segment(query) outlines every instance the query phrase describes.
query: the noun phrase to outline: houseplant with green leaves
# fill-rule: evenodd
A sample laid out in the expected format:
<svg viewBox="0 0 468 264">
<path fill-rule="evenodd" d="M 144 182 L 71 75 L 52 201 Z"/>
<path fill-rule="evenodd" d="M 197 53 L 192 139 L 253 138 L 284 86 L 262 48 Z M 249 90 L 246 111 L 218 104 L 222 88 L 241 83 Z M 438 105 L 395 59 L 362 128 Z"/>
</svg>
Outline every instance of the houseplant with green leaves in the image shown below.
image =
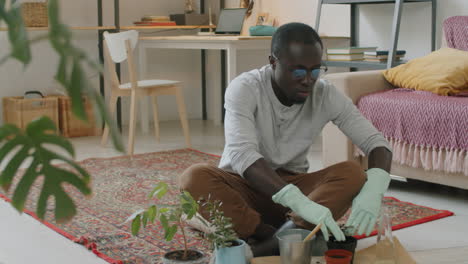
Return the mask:
<svg viewBox="0 0 468 264">
<path fill-rule="evenodd" d="M 39 178 L 43 178 L 43 183 L 40 187 L 36 211 L 39 218 L 44 219 L 48 200 L 51 196 L 55 198 L 55 218 L 57 222 L 63 222 L 71 219 L 76 213 L 76 207 L 73 201 L 64 189 L 63 183 L 71 185 L 85 195 L 91 195 L 90 175 L 74 161 L 75 155 L 73 145 L 65 138 L 60 136 L 54 123 L 48 117 L 41 117 L 29 123 L 24 131 L 13 125 L 7 124 L 0 126 L 0 162 L 4 162 L 7 157 L 12 156 L 4 163 L 5 167 L 0 174 L 0 186 L 6 191 L 12 194 L 12 205 L 20 212 L 24 209 L 24 205 L 33 185 Z M 40 34 L 33 38 L 29 36 L 21 15 L 21 3 L 17 0 L 0 0 L 0 25 L 5 24 L 10 45 L 9 49 L 6 55 L 0 58 L 0 69 L 10 59 L 19 61 L 26 67 L 30 64 L 32 57 L 31 46 L 39 42 L 48 42 L 59 58 L 55 79 L 64 89 L 71 100 L 73 114 L 83 120 L 87 119 L 82 96 L 86 96 L 90 98 L 100 117 L 103 121 L 110 125 L 112 138 L 114 146 L 118 151 L 124 151 L 116 128 L 107 111 L 102 97 L 92 86 L 84 74 L 84 66 L 88 67 L 97 72 L 102 72 L 102 66 L 88 57 L 86 53 L 72 43 L 72 33 L 68 27 L 59 20 L 59 0 L 48 0 L 47 4 L 49 27 L 45 34 Z M 60 161 L 70 166 L 71 170 L 60 168 L 53 165 L 52 161 Z M 58 147 L 65 151 L 64 155 L 47 147 L 51 145 Z M 18 173 L 22 167 L 26 167 L 24 173 Z"/>
<path fill-rule="evenodd" d="M 128 218 L 127 221 L 131 221 L 131 230 L 133 235 L 138 235 L 141 227 L 145 227 L 149 224 L 153 224 L 157 221 L 164 231 L 164 237 L 167 242 L 172 241 L 176 233 L 180 230 L 183 241 L 184 248 L 180 250 L 176 250 L 165 253 L 163 257 L 163 263 L 168 264 L 182 263 L 191 264 L 206 263 L 206 256 L 200 251 L 188 248 L 186 230 L 188 221 L 195 217 L 199 207 L 198 203 L 193 198 L 189 192 L 181 191 L 177 194 L 177 201 L 175 205 L 163 207 L 158 207 L 156 204 L 151 206 L 146 209 L 137 211 Z M 149 199 L 157 198 L 159 201 L 168 191 L 168 184 L 164 182 L 159 182 L 149 195 Z"/>
<path fill-rule="evenodd" d="M 201 199 L 197 202 L 208 215 L 208 219 L 199 218 L 205 226 L 209 227 L 212 231 L 204 234 L 204 236 L 213 248 L 215 253 L 215 264 L 247 264 L 246 255 L 246 244 L 244 240 L 239 239 L 236 233 L 233 229 L 232 219 L 224 215 L 224 211 L 222 209 L 222 202 L 218 200 L 212 200 L 210 196 L 206 200 Z"/>
</svg>

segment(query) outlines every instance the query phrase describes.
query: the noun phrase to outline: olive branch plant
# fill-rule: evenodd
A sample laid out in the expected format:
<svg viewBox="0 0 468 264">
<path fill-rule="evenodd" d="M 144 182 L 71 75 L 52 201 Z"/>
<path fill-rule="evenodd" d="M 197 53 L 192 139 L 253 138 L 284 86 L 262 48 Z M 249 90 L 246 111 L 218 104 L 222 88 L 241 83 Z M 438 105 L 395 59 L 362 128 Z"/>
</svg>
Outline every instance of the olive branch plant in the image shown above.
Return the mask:
<svg viewBox="0 0 468 264">
<path fill-rule="evenodd" d="M 146 228 L 148 224 L 153 224 L 157 221 L 164 231 L 164 239 L 167 241 L 172 241 L 178 230 L 180 229 L 184 247 L 182 259 L 187 259 L 189 250 L 187 237 L 185 229 L 188 226 L 187 221 L 196 216 L 199 206 L 190 193 L 186 191 L 179 191 L 177 195 L 177 201 L 175 205 L 171 206 L 162 206 L 152 205 L 146 209 L 137 211 L 128 218 L 126 222 L 131 221 L 131 231 L 134 236 L 138 235 L 141 227 Z M 169 188 L 168 184 L 164 182 L 159 182 L 152 190 L 148 197 L 151 199 L 156 197 L 159 200 L 165 196 Z"/>
<path fill-rule="evenodd" d="M 74 161 L 75 155 L 73 146 L 69 140 L 59 135 L 53 121 L 46 117 L 41 117 L 29 123 L 24 131 L 11 124 L 0 125 L 0 163 L 4 164 L 4 168 L 0 173 L 0 186 L 6 191 L 12 193 L 12 204 L 20 213 L 24 208 L 26 199 L 35 181 L 43 177 L 43 182 L 37 204 L 36 213 L 40 219 L 44 219 L 49 198 L 55 197 L 55 220 L 60 223 L 71 219 L 76 213 L 76 207 L 73 201 L 64 189 L 63 184 L 72 185 L 85 195 L 91 195 L 90 176 L 79 164 Z M 19 0 L 0 0 L 0 25 L 5 22 L 10 46 L 10 52 L 0 58 L 0 67 L 10 59 L 18 60 L 26 68 L 32 59 L 31 46 L 38 42 L 47 41 L 59 57 L 59 62 L 55 76 L 55 80 L 62 86 L 71 99 L 73 114 L 80 119 L 87 121 L 86 112 L 82 99 L 84 95 L 90 98 L 101 120 L 109 125 L 113 144 L 116 149 L 122 152 L 124 148 L 115 125 L 107 111 L 102 97 L 87 79 L 84 73 L 84 66 L 89 67 L 97 72 L 102 72 L 102 66 L 88 57 L 84 51 L 72 44 L 72 33 L 68 27 L 59 20 L 59 0 L 48 0 L 47 5 L 49 26 L 47 33 L 34 38 L 29 37 L 21 15 L 21 5 Z M 51 164 L 57 160 L 70 166 L 73 170 L 67 170 Z M 51 144 L 65 151 L 66 155 L 50 150 Z M 18 173 L 22 165 L 27 167 L 23 173 Z M 17 184 L 13 184 L 16 177 L 18 177 Z M 7 160 L 7 156 L 13 157 Z"/>
</svg>

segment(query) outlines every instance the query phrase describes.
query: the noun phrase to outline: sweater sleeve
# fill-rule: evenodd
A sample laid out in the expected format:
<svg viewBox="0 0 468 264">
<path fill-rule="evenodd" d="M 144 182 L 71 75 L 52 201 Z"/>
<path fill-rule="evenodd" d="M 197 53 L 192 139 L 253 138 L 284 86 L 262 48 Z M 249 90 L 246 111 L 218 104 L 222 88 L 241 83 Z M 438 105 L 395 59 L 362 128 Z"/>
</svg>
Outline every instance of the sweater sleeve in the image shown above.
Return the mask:
<svg viewBox="0 0 468 264">
<path fill-rule="evenodd" d="M 225 129 L 225 149 L 223 155 L 225 155 L 234 171 L 239 175 L 243 176 L 244 171 L 256 161 L 263 157 L 259 152 L 258 142 L 256 133 L 255 118 L 256 105 L 258 96 L 252 86 L 255 85 L 238 78 L 231 82 L 226 91 L 225 98 L 225 119 L 224 123 Z"/>
<path fill-rule="evenodd" d="M 387 140 L 383 136 L 373 125 L 369 120 L 364 117 L 350 99 L 345 95 L 336 89 L 332 84 L 327 82 L 326 87 L 325 105 L 328 107 L 329 119 L 357 146 L 368 156 L 372 150 L 378 147 L 384 147 L 391 151 L 392 151 Z"/>
</svg>

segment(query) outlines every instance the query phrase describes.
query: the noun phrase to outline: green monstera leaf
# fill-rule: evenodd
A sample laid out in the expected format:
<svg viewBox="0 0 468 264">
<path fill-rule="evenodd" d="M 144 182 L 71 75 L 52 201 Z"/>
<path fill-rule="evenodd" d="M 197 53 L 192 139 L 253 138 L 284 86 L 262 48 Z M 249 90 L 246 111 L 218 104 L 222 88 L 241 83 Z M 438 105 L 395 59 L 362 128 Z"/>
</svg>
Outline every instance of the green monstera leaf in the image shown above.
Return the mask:
<svg viewBox="0 0 468 264">
<path fill-rule="evenodd" d="M 10 42 L 12 51 L 5 58 L 0 60 L 0 62 L 4 62 L 10 56 L 20 61 L 24 64 L 28 64 L 31 60 L 31 52 L 30 48 L 29 43 L 21 14 L 20 1 L 14 1 L 10 8 L 7 11 L 7 5 L 6 0 L 0 0 L 0 23 L 3 18 L 8 28 L 8 35 Z"/>
<path fill-rule="evenodd" d="M 70 220 L 76 213 L 76 206 L 64 189 L 64 183 L 73 186 L 85 195 L 91 195 L 90 182 L 90 177 L 87 172 L 71 159 L 56 152 L 51 151 L 48 147 L 53 145 L 62 149 L 73 158 L 75 154 L 71 143 L 66 139 L 57 135 L 55 123 L 46 117 L 42 117 L 31 122 L 27 127 L 25 132 L 10 124 L 0 127 L 0 160 L 4 160 L 7 155 L 12 155 L 11 159 L 0 174 L 0 185 L 4 190 L 9 191 L 12 186 L 15 186 L 13 191 L 12 204 L 18 211 L 23 211 L 27 197 L 33 185 L 39 177 L 43 177 L 43 183 L 38 200 L 36 212 L 39 218 L 44 219 L 48 199 L 53 196 L 55 199 L 55 218 L 57 222 L 62 222 Z M 26 164 L 30 162 L 16 185 L 13 185 L 13 179 L 17 176 L 22 164 Z M 51 164 L 56 161 L 60 161 L 68 165 L 71 169 L 64 168 Z"/>
<path fill-rule="evenodd" d="M 31 52 L 31 45 L 42 40 L 48 40 L 51 46 L 55 51 L 59 58 L 57 70 L 55 76 L 55 80 L 60 83 L 70 97 L 72 104 L 72 111 L 77 118 L 87 121 L 85 108 L 82 98 L 84 95 L 91 99 L 101 119 L 110 126 L 110 133 L 113 144 L 116 149 L 122 152 L 125 150 L 115 122 L 111 117 L 106 108 L 102 95 L 94 89 L 85 73 L 84 65 L 96 72 L 102 72 L 102 66 L 89 58 L 83 50 L 73 44 L 73 35 L 69 27 L 60 21 L 59 6 L 59 0 L 48 0 L 48 19 L 49 29 L 48 34 L 29 40 L 21 13 L 21 2 L 17 0 L 11 0 L 11 5 L 7 5 L 8 0 L 0 0 L 0 24 L 4 21 L 7 27 L 10 44 L 12 51 L 2 58 L 0 58 L 0 66 L 10 58 L 17 59 L 26 66 L 30 63 L 32 57 Z"/>
<path fill-rule="evenodd" d="M 24 133 L 12 125 L 5 125 L 0 127 L 0 162 L 3 162 L 7 155 L 13 156 L 5 165 L 4 171 L 0 172 L 0 186 L 7 190 L 15 185 L 12 200 L 13 206 L 20 211 L 24 209 L 25 201 L 35 181 L 39 178 L 43 178 L 44 182 L 40 189 L 36 214 L 42 219 L 45 215 L 48 198 L 55 198 L 55 217 L 58 222 L 69 220 L 76 212 L 76 208 L 72 200 L 63 187 L 64 183 L 73 186 L 86 195 L 91 193 L 89 186 L 89 175 L 72 160 L 46 148 L 45 145 L 54 145 L 64 149 L 73 159 L 74 153 L 72 145 L 65 139 L 55 134 L 56 129 L 51 120 L 42 118 L 31 123 Z M 5 56 L 0 58 L 0 67 L 11 58 L 19 60 L 26 68 L 33 57 L 31 53 L 31 45 L 46 39 L 58 56 L 58 63 L 55 79 L 64 89 L 71 98 L 73 114 L 84 121 L 87 117 L 82 99 L 83 95 L 89 97 L 92 101 L 100 119 L 110 126 L 110 132 L 113 144 L 116 149 L 123 153 L 124 149 L 119 132 L 105 105 L 102 95 L 93 87 L 85 73 L 85 68 L 93 70 L 97 73 L 102 73 L 102 65 L 90 59 L 83 50 L 73 44 L 72 31 L 60 21 L 59 0 L 47 0 L 49 25 L 47 34 L 42 34 L 32 39 L 28 36 L 21 13 L 21 0 L 0 0 L 0 25 L 6 24 L 10 44 Z M 72 171 L 53 166 L 51 161 L 61 161 L 71 166 Z M 143 221 L 154 220 L 156 210 L 152 210 Z M 23 164 L 29 164 L 24 174 L 16 174 Z M 18 182 L 14 177 L 22 177 Z"/>
</svg>

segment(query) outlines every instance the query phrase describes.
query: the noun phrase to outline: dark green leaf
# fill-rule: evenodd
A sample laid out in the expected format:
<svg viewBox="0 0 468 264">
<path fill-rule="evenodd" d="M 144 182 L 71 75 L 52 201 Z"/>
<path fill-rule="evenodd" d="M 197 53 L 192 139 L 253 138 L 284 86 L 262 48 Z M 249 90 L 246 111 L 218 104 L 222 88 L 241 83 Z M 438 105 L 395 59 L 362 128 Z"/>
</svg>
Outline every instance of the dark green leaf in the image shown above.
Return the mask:
<svg viewBox="0 0 468 264">
<path fill-rule="evenodd" d="M 178 226 L 177 225 L 173 225 L 165 229 L 165 240 L 167 241 L 171 241 L 176 233 L 178 228 Z"/>
<path fill-rule="evenodd" d="M 160 214 L 163 214 L 168 212 L 170 210 L 167 208 L 161 208 L 159 211 Z"/>
<path fill-rule="evenodd" d="M 44 217 L 46 213 L 47 205 L 47 201 L 49 197 L 49 193 L 45 192 L 42 191 L 39 197 L 37 205 L 36 212 L 37 216 L 41 219 L 44 219 Z"/>
<path fill-rule="evenodd" d="M 178 212 L 172 212 L 174 213 L 170 214 L 169 219 L 169 221 L 174 221 L 172 222 L 177 221 L 180 219 L 180 214 L 176 213 Z"/>
<path fill-rule="evenodd" d="M 56 132 L 57 128 L 55 124 L 50 118 L 43 116 L 39 118 L 32 121 L 27 125 L 26 130 L 26 134 L 29 136 L 33 137 L 43 135 L 47 132 Z"/>
<path fill-rule="evenodd" d="M 35 169 L 37 164 L 33 162 L 29 168 L 27 169 L 15 190 L 12 200 L 12 204 L 19 212 L 23 211 L 25 202 L 30 190 L 31 186 L 34 182 L 36 179 Z"/>
<path fill-rule="evenodd" d="M 11 45 L 12 52 L 11 53 L 11 57 L 15 58 L 21 62 L 26 65 L 30 63 L 31 59 L 31 52 L 28 38 L 25 27 L 23 21 L 21 13 L 20 5 L 14 2 L 10 10 L 5 10 L 5 5 L 0 6 L 0 21 L 3 19 L 7 24 L 9 40 Z M 2 0 L 3 4 L 6 3 Z"/>
<path fill-rule="evenodd" d="M 160 216 L 160 220 L 161 224 L 166 231 L 169 227 L 168 220 L 165 214 L 161 214 Z"/>
<path fill-rule="evenodd" d="M 55 76 L 55 78 L 60 84 L 64 86 L 68 86 L 67 79 L 67 66 L 68 60 L 67 62 L 68 56 L 62 56 L 60 59 L 59 68 L 58 66 L 57 72 Z"/>
<path fill-rule="evenodd" d="M 2 186 L 7 187 L 11 184 L 13 179 L 17 174 L 20 167 L 26 159 L 31 158 L 32 161 L 25 173 L 21 175 L 17 185 L 13 191 L 12 204 L 19 210 L 23 210 L 25 201 L 33 183 L 40 177 L 44 179 L 37 204 L 37 216 L 42 219 L 45 215 L 48 199 L 53 196 L 55 201 L 55 215 L 57 222 L 63 222 L 71 219 L 76 213 L 76 208 L 73 202 L 63 189 L 63 184 L 69 184 L 73 186 L 85 195 L 91 194 L 91 190 L 89 186 L 90 178 L 89 174 L 77 164 L 65 157 L 45 149 L 43 145 L 50 144 L 61 147 L 70 153 L 74 153 L 72 146 L 69 141 L 56 135 L 55 124 L 49 119 L 44 117 L 31 122 L 26 129 L 26 134 L 19 129 L 15 129 L 10 125 L 6 125 L 0 128 L 0 135 L 9 135 L 2 138 L 0 144 L 7 142 L 0 149 L 0 157 L 4 157 L 19 147 L 19 151 L 14 154 L 12 159 L 7 164 L 1 175 L 0 180 Z M 68 164 L 75 170 L 71 171 L 51 165 L 52 162 L 58 160 Z"/>
<path fill-rule="evenodd" d="M 148 220 L 148 213 L 146 210 L 143 214 L 142 220 L 143 224 L 143 227 L 147 228 L 146 227 Z"/>
<path fill-rule="evenodd" d="M 150 207 L 147 212 L 148 212 L 148 219 L 150 223 L 154 223 L 156 217 L 157 211 L 157 207 L 154 205 Z"/>
<path fill-rule="evenodd" d="M 194 210 L 193 206 L 191 204 L 187 203 L 183 204 L 182 205 L 182 209 L 184 214 L 188 215 L 192 213 Z"/>
<path fill-rule="evenodd" d="M 159 182 L 156 186 L 152 191 L 149 196 L 149 198 L 153 198 L 155 195 L 160 199 L 166 194 L 168 190 L 168 186 L 167 183 L 163 182 Z"/>
<path fill-rule="evenodd" d="M 90 182 L 90 176 L 86 170 L 85 170 L 75 162 L 59 154 L 55 153 L 52 152 L 45 149 L 41 149 L 41 154 L 46 157 L 50 160 L 58 160 L 62 161 L 66 163 L 75 169 L 80 176 L 82 181 L 87 184 Z"/>
<path fill-rule="evenodd" d="M 9 137 L 10 136 L 15 135 L 19 133 L 20 133 L 20 129 L 19 129 L 15 126 L 11 124 L 6 124 L 0 127 L 0 140 L 4 140 L 4 139 Z"/>
<path fill-rule="evenodd" d="M 51 26 L 59 24 L 59 11 L 58 0 L 49 0 L 48 3 L 48 16 L 49 22 Z"/>
<path fill-rule="evenodd" d="M 88 184 L 88 181 L 87 181 L 73 173 L 67 170 L 48 165 L 44 167 L 44 169 L 55 175 L 58 180 L 62 180 L 72 185 L 78 189 L 79 191 L 85 195 L 90 195 L 91 193 L 91 189 Z M 49 187 L 49 185 L 46 186 Z"/>
<path fill-rule="evenodd" d="M 137 235 L 138 235 L 140 228 L 141 224 L 141 220 L 140 215 L 138 215 L 133 219 L 132 223 L 131 232 L 132 230 L 132 235 L 136 236 Z"/>
<path fill-rule="evenodd" d="M 0 161 L 14 151 L 21 149 L 6 166 L 4 171 L 0 175 L 0 184 L 6 188 L 11 184 L 19 169 L 26 159 L 32 159 L 32 164 L 23 174 L 16 177 L 23 177 L 18 181 L 20 185 L 13 190 L 13 204 L 18 208 L 22 208 L 32 183 L 39 177 L 44 177 L 44 184 L 41 190 L 37 207 L 37 213 L 40 218 L 44 217 L 48 200 L 52 195 L 55 199 L 55 215 L 58 222 L 70 219 L 76 212 L 74 203 L 61 187 L 65 182 L 72 185 L 85 194 L 91 193 L 89 187 L 90 177 L 88 173 L 72 160 L 46 149 L 44 145 L 51 144 L 63 148 L 73 157 L 74 153 L 73 148 L 69 141 L 55 135 L 56 128 L 53 122 L 47 119 L 39 119 L 30 124 L 24 133 L 14 126 L 7 124 L 0 127 Z M 87 63 L 95 72 L 102 72 L 102 67 L 88 58 L 83 51 L 72 44 L 72 34 L 68 27 L 60 22 L 59 0 L 48 0 L 49 32 L 47 36 L 52 46 L 59 56 L 59 65 L 55 78 L 66 89 L 72 100 L 72 110 L 81 120 L 86 118 L 84 107 L 81 96 L 87 94 L 93 101 L 104 121 L 110 125 L 110 130 L 114 146 L 120 151 L 124 150 L 121 139 L 115 124 L 107 111 L 102 97 L 89 83 L 83 69 L 83 64 Z M 11 51 L 5 53 L 27 65 L 31 59 L 31 44 L 44 40 L 46 36 L 38 36 L 29 41 L 22 19 L 19 1 L 13 0 L 13 7 L 7 10 L 5 0 L 0 0 L 0 21 L 4 20 L 7 25 Z M 70 172 L 49 166 L 52 161 L 63 161 L 74 169 Z M 156 215 L 155 209 L 153 220 Z M 1 59 L 2 62 L 7 60 Z"/>
<path fill-rule="evenodd" d="M 23 146 L 22 145 L 23 140 L 21 138 L 17 137 L 14 138 L 8 141 L 2 146 L 0 148 L 0 161 L 4 160 L 5 157 L 14 149 L 19 146 Z M 7 181 L 4 179 L 5 180 L 0 179 L 0 184 L 4 185 L 3 184 L 2 182 Z M 2 175 L 5 173 L 1 173 Z"/>
<path fill-rule="evenodd" d="M 180 196 L 183 202 L 186 202 L 191 203 L 193 200 L 194 202 L 194 200 L 190 193 L 186 191 L 182 191 L 184 192 L 181 192 Z"/>
<path fill-rule="evenodd" d="M 71 98 L 72 104 L 72 111 L 75 115 L 77 117 L 82 120 L 87 120 L 86 112 L 85 111 L 82 96 L 83 96 L 82 89 L 83 91 L 87 84 L 86 78 L 85 80 L 83 72 L 79 60 L 75 60 L 73 67 L 71 77 L 71 84 L 68 92 Z"/>
<path fill-rule="evenodd" d="M 126 219 L 124 223 L 126 223 L 130 221 L 134 221 L 132 220 L 135 219 L 136 216 L 139 215 L 145 211 L 146 210 L 141 209 L 135 212 L 130 216 Z"/>
<path fill-rule="evenodd" d="M 191 211 L 190 211 L 186 213 L 188 221 L 189 220 L 191 219 L 196 215 L 197 211 L 196 209 L 192 207 Z"/>
<path fill-rule="evenodd" d="M 8 190 L 12 182 L 13 178 L 16 174 L 18 170 L 23 162 L 27 157 L 28 151 L 28 147 L 25 146 L 19 151 L 15 154 L 13 158 L 9 161 L 7 165 L 1 174 L 1 178 L 0 183 L 1 181 L 2 187 L 6 190 Z M 29 188 L 28 190 L 25 191 L 29 191 Z"/>
<path fill-rule="evenodd" d="M 50 144 L 55 145 L 59 147 L 61 147 L 66 150 L 71 157 L 75 157 L 75 153 L 72 145 L 70 141 L 67 140 L 67 139 L 57 135 L 47 134 L 39 134 L 41 135 L 37 135 L 31 136 L 35 140 L 39 141 L 37 142 L 42 142 L 42 144 Z"/>
<path fill-rule="evenodd" d="M 73 201 L 72 200 L 65 192 L 62 188 L 57 188 L 54 192 L 56 204 L 55 209 L 55 218 L 58 223 L 63 223 L 68 221 L 72 219 L 72 218 L 76 213 L 76 207 Z M 46 181 L 55 181 L 55 179 L 49 179 L 46 179 Z M 45 188 L 43 188 L 43 193 L 45 190 Z M 53 185 L 48 185 L 51 186 L 55 186 Z M 45 216 L 41 216 L 42 218 Z"/>
</svg>

